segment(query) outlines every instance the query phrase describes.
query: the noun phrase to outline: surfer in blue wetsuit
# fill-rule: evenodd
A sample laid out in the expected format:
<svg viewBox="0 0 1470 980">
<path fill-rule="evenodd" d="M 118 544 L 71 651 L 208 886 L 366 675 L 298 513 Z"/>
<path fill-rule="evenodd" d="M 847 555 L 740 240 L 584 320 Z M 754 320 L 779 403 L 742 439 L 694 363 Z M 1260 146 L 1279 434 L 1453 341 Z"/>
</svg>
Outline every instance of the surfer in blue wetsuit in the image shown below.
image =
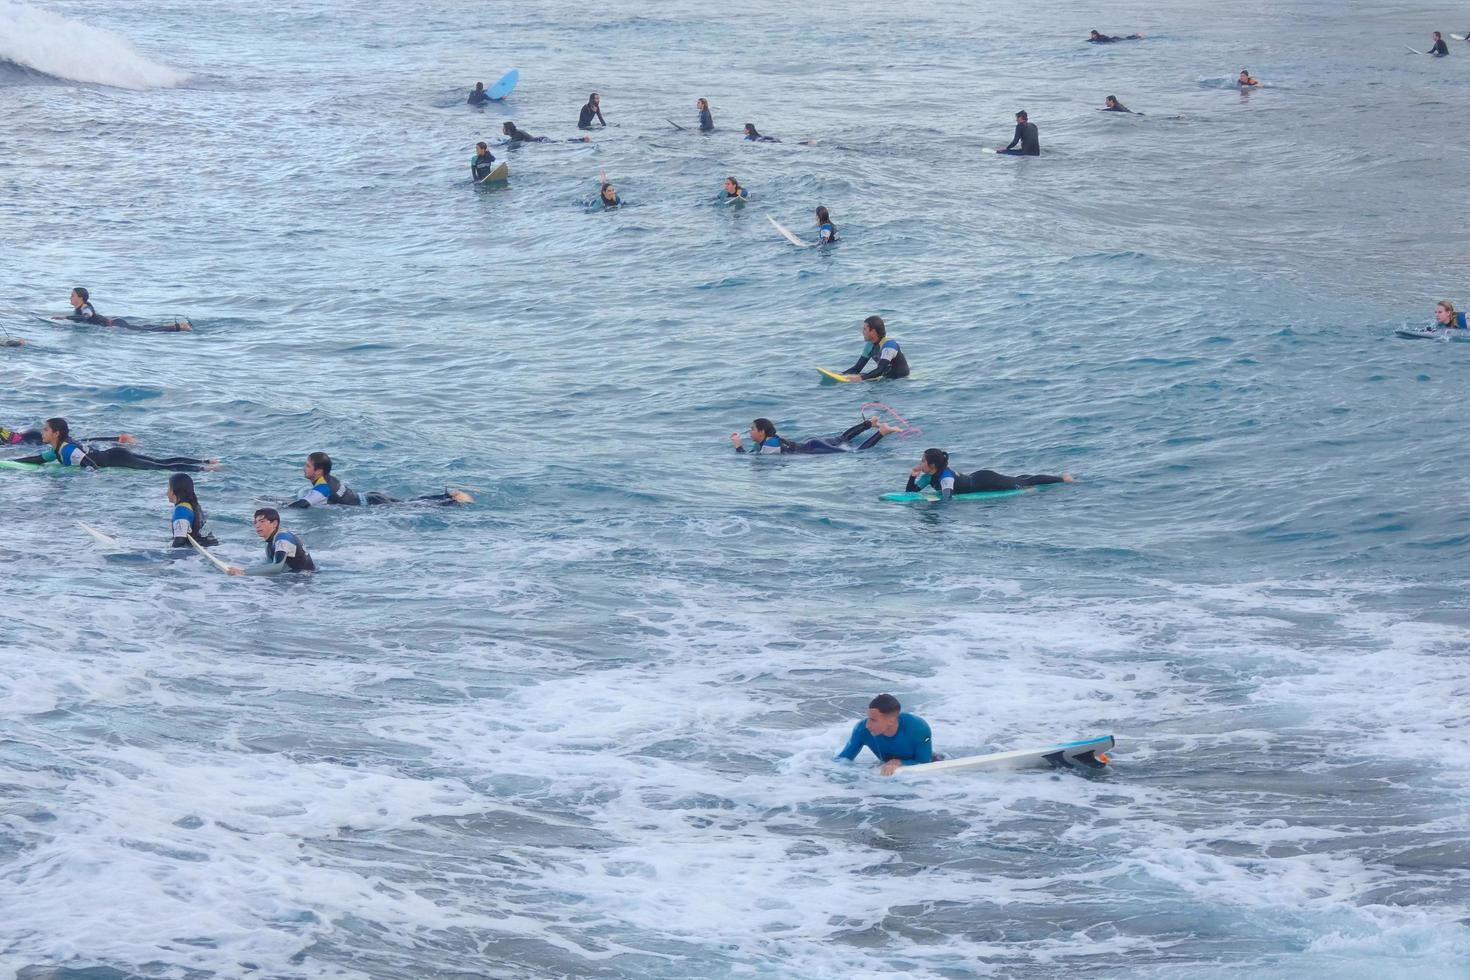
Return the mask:
<svg viewBox="0 0 1470 980">
<path fill-rule="evenodd" d="M 1131 114 L 1136 114 L 1118 101 L 1116 97 L 1112 95 L 1107 95 L 1105 101 L 1105 107 L 1097 111 Z"/>
<path fill-rule="evenodd" d="M 273 575 L 288 572 L 314 572 L 316 567 L 301 538 L 294 533 L 280 528 L 280 514 L 274 508 L 261 508 L 254 513 L 255 532 L 265 541 L 265 562 L 247 567 L 229 566 L 227 570 L 231 576 L 252 576 Z"/>
<path fill-rule="evenodd" d="M 979 470 L 968 474 L 955 472 L 949 465 L 949 455 L 939 448 L 926 449 L 918 465 L 912 469 L 906 488 L 906 492 L 918 492 L 929 486 L 939 492 L 943 501 L 949 501 L 954 494 L 1004 491 L 1074 481 L 1070 473 L 1059 476 L 1037 475 L 1006 476 L 991 470 Z"/>
<path fill-rule="evenodd" d="M 995 150 L 999 154 L 1035 156 L 1040 155 L 1038 130 L 1035 124 L 1029 122 L 1027 113 L 1023 110 L 1015 113 L 1016 125 L 1012 142 L 1005 147 Z"/>
<path fill-rule="evenodd" d="M 819 244 L 828 244 L 837 241 L 837 232 L 834 224 L 831 220 L 828 210 L 825 206 L 817 206 L 815 214 L 819 232 Z"/>
<path fill-rule="evenodd" d="M 714 130 L 714 124 L 707 100 L 703 98 L 698 98 L 696 104 L 698 112 L 699 123 L 698 127 L 701 132 L 710 132 Z"/>
<path fill-rule="evenodd" d="M 614 185 L 609 182 L 605 171 L 600 171 L 600 183 L 599 202 L 604 210 L 620 207 L 623 203 Z"/>
<path fill-rule="evenodd" d="M 1125 36 L 1112 36 L 1104 35 L 1096 30 L 1091 30 L 1087 43 L 1093 43 L 1097 44 L 1108 43 L 1113 43 L 1122 41 L 1143 39 L 1144 35 L 1137 33 Z"/>
<path fill-rule="evenodd" d="M 578 129 L 590 129 L 594 118 L 604 128 L 606 124 L 600 111 L 600 98 L 598 93 L 594 92 L 589 95 L 588 101 L 580 110 L 578 125 Z"/>
<path fill-rule="evenodd" d="M 1437 57 L 1443 57 L 1449 54 L 1447 46 L 1440 32 L 1436 30 L 1433 34 L 1433 45 L 1427 54 Z"/>
<path fill-rule="evenodd" d="M 741 202 L 748 201 L 750 197 L 749 192 L 741 186 L 735 176 L 727 176 L 724 183 L 720 199 L 726 202 Z"/>
<path fill-rule="evenodd" d="M 219 542 L 204 528 L 204 511 L 198 500 L 192 477 L 183 473 L 176 473 L 169 478 L 167 498 L 174 506 L 171 521 L 172 539 L 171 546 L 175 548 L 188 548 L 191 535 L 200 545 L 213 546 Z"/>
<path fill-rule="evenodd" d="M 367 492 L 359 494 L 344 482 L 331 475 L 332 459 L 327 453 L 318 451 L 309 454 L 303 467 L 303 474 L 311 486 L 296 500 L 287 505 L 288 508 L 306 508 L 330 505 L 354 506 L 387 504 L 405 502 L 378 492 Z M 448 490 L 443 493 L 412 498 L 413 501 L 429 501 L 439 503 L 471 504 L 475 499 L 465 491 Z"/>
<path fill-rule="evenodd" d="M 471 105 L 480 105 L 489 101 L 488 95 L 485 90 L 483 82 L 477 82 L 474 88 L 467 98 L 467 103 Z"/>
<path fill-rule="evenodd" d="M 520 129 L 512 121 L 508 121 L 503 124 L 502 131 L 508 138 L 507 143 L 513 146 L 520 143 L 546 143 L 555 142 L 552 138 L 541 136 L 534 136 L 525 131 Z M 591 143 L 590 136 L 565 139 L 566 142 L 574 142 Z"/>
<path fill-rule="evenodd" d="M 744 126 L 744 141 L 751 141 L 777 143 L 782 142 L 778 138 L 763 135 L 759 133 L 753 123 L 746 123 Z"/>
<path fill-rule="evenodd" d="M 906 358 L 896 340 L 887 336 L 885 323 L 880 316 L 874 315 L 864 319 L 861 330 L 865 343 L 857 361 L 845 374 L 848 381 L 904 378 L 909 375 L 910 371 Z M 863 374 L 861 368 L 871 360 L 875 363 L 873 370 Z"/>
<path fill-rule="evenodd" d="M 484 180 L 495 168 L 494 164 L 496 159 L 490 151 L 487 143 L 481 141 L 476 144 L 476 152 L 471 161 L 472 179 L 478 182 Z"/>
<path fill-rule="evenodd" d="M 882 422 L 876 417 L 867 418 L 835 437 L 824 437 L 795 442 L 783 439 L 777 434 L 775 424 L 767 418 L 757 418 L 752 423 L 748 433 L 755 447 L 748 452 L 755 454 L 827 454 L 851 451 L 861 451 L 874 447 L 884 436 L 904 431 Z M 746 453 L 741 433 L 733 432 L 730 437 L 738 453 Z M 869 429 L 877 431 L 859 445 L 850 444 Z"/>
<path fill-rule="evenodd" d="M 837 760 L 853 761 L 866 747 L 881 761 L 880 774 L 888 777 L 904 765 L 925 764 L 935 760 L 930 727 L 924 720 L 913 714 L 902 712 L 899 700 L 891 694 L 884 693 L 873 698 L 868 707 L 867 718 L 855 723 L 846 746 L 835 756 Z"/>
<path fill-rule="evenodd" d="M 187 457 L 151 458 L 120 447 L 100 449 L 82 447 L 70 438 L 68 422 L 62 418 L 51 418 L 46 420 L 41 429 L 41 440 L 44 447 L 39 455 L 21 458 L 17 462 L 40 465 L 53 464 L 83 468 L 104 468 L 190 471 L 218 469 L 218 460 L 200 460 Z"/>
<path fill-rule="evenodd" d="M 69 301 L 73 309 L 72 314 L 53 316 L 52 320 L 66 320 L 102 326 L 107 326 L 144 332 L 179 332 L 192 330 L 192 326 L 187 319 L 179 319 L 167 324 L 135 323 L 119 317 L 104 317 L 98 314 L 89 300 L 89 291 L 83 287 L 74 287 L 69 296 Z"/>
<path fill-rule="evenodd" d="M 0 445 L 39 445 L 44 443 L 41 429 L 12 429 L 0 425 Z M 78 441 L 85 444 L 109 442 L 123 444 L 137 443 L 135 437 L 126 433 L 122 433 L 116 436 L 100 437 L 82 437 Z"/>
</svg>

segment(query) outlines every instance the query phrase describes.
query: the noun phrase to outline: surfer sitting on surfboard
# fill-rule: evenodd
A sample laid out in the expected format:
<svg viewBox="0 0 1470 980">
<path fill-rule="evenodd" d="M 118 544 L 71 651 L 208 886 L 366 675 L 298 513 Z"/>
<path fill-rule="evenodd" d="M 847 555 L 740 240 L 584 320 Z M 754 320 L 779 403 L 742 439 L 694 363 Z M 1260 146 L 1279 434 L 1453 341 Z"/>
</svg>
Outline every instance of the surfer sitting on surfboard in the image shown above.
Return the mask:
<svg viewBox="0 0 1470 980">
<path fill-rule="evenodd" d="M 1028 115 L 1023 109 L 1015 114 L 1016 124 L 1012 141 L 1006 147 L 995 150 L 997 154 L 1035 156 L 1040 155 L 1039 136 L 1036 125 L 1029 122 Z"/>
<path fill-rule="evenodd" d="M 302 540 L 292 532 L 281 529 L 279 512 L 272 508 L 261 508 L 254 513 L 255 532 L 265 541 L 266 561 L 249 567 L 229 566 L 226 571 L 233 576 L 254 576 L 279 574 L 285 572 L 313 572 L 316 567 Z"/>
<path fill-rule="evenodd" d="M 886 336 L 886 327 L 881 317 L 873 314 L 864 320 L 861 329 L 865 343 L 857 362 L 844 374 L 848 381 L 906 378 L 910 372 L 909 366 L 898 342 Z M 874 370 L 861 374 L 863 366 L 871 359 L 875 364 Z"/>
<path fill-rule="evenodd" d="M 837 241 L 837 235 L 835 224 L 831 221 L 828 210 L 825 206 L 817 206 L 815 214 L 819 232 L 819 240 L 822 245 Z"/>
<path fill-rule="evenodd" d="M 200 460 L 187 457 L 151 458 L 120 447 L 101 449 L 84 449 L 69 438 L 69 426 L 64 418 L 48 418 L 43 425 L 41 435 L 44 448 L 40 454 L 19 459 L 14 462 L 39 465 L 52 463 L 83 468 L 115 468 L 149 470 L 168 470 L 193 471 L 218 469 L 218 460 Z"/>
<path fill-rule="evenodd" d="M 543 136 L 534 136 L 525 131 L 520 129 L 512 121 L 508 121 L 503 124 L 502 131 L 508 138 L 507 143 L 511 145 L 528 142 L 537 143 L 547 143 L 554 142 L 551 138 Z M 565 139 L 566 142 L 574 142 L 591 143 L 590 136 Z"/>
<path fill-rule="evenodd" d="M 167 498 L 174 506 L 171 521 L 172 537 L 171 548 L 188 548 L 191 535 L 200 545 L 213 546 L 219 542 L 204 528 L 204 511 L 198 500 L 192 478 L 183 472 L 171 475 L 168 483 Z"/>
<path fill-rule="evenodd" d="M 724 183 L 720 198 L 726 202 L 737 201 L 747 201 L 750 197 L 749 192 L 741 186 L 735 176 L 727 176 Z"/>
<path fill-rule="evenodd" d="M 865 746 L 881 760 L 880 774 L 888 777 L 904 765 L 934 762 L 931 729 L 924 720 L 913 714 L 902 712 L 899 700 L 891 694 L 884 693 L 873 698 L 868 707 L 867 718 L 856 723 L 847 744 L 834 758 L 853 762 Z"/>
<path fill-rule="evenodd" d="M 288 508 L 306 508 L 329 505 L 355 506 L 388 504 L 405 502 L 379 492 L 367 492 L 359 494 L 342 481 L 331 475 L 332 459 L 327 453 L 318 451 L 309 454 L 303 467 L 303 474 L 311 486 L 296 500 L 287 505 Z M 449 504 L 474 504 L 474 498 L 464 491 L 447 490 L 443 493 L 412 498 L 412 501 L 424 501 Z"/>
<path fill-rule="evenodd" d="M 1434 44 L 1427 53 L 1432 56 L 1439 57 L 1447 56 L 1449 53 L 1447 46 L 1440 32 L 1434 30 L 1433 35 Z"/>
<path fill-rule="evenodd" d="M 702 132 L 710 132 L 714 130 L 714 125 L 707 100 L 703 98 L 698 98 L 696 102 L 696 107 L 698 111 L 699 121 L 698 129 Z"/>
<path fill-rule="evenodd" d="M 1238 76 L 1237 83 L 1241 88 L 1256 87 L 1261 84 L 1258 79 L 1251 76 L 1247 70 L 1242 69 Z"/>
<path fill-rule="evenodd" d="M 471 160 L 472 179 L 478 182 L 484 180 L 494 169 L 495 159 L 486 142 L 481 141 L 476 143 L 476 151 Z"/>
<path fill-rule="evenodd" d="M 875 416 L 864 420 L 836 437 L 824 437 L 795 442 L 781 438 L 777 433 L 775 424 L 768 418 L 757 418 L 751 424 L 749 435 L 756 448 L 750 451 L 755 454 L 827 454 L 848 451 L 862 451 L 873 447 L 886 435 L 901 433 L 903 429 L 884 423 Z M 746 453 L 740 432 L 732 432 L 730 438 L 738 453 Z M 850 445 L 858 436 L 870 429 L 877 429 L 876 433 L 861 444 L 854 447 Z"/>
<path fill-rule="evenodd" d="M 73 310 L 72 314 L 52 316 L 52 320 L 68 320 L 96 325 L 107 326 L 146 332 L 176 332 L 192 330 L 192 325 L 186 319 L 179 319 L 167 324 L 133 323 L 123 318 L 117 317 L 110 318 L 98 315 L 89 300 L 89 291 L 84 287 L 75 287 L 68 297 Z"/>
<path fill-rule="evenodd" d="M 935 448 L 925 450 L 918 465 L 912 468 L 905 492 L 915 493 L 926 487 L 931 487 L 939 492 L 943 501 L 949 501 L 954 494 L 978 493 L 1022 489 L 1028 487 L 1075 481 L 1069 473 L 1060 476 L 1044 475 L 1025 475 L 1010 477 L 991 470 L 978 470 L 970 474 L 958 473 L 950 468 L 948 452 Z"/>
<path fill-rule="evenodd" d="M 600 111 L 600 98 L 597 92 L 592 92 L 589 96 L 588 102 L 580 109 L 578 129 L 590 129 L 594 117 L 599 124 L 605 127 L 606 123 Z"/>
<path fill-rule="evenodd" d="M 477 82 L 474 88 L 467 98 L 467 103 L 471 105 L 480 105 L 490 100 L 488 95 L 485 91 L 484 82 Z"/>
</svg>

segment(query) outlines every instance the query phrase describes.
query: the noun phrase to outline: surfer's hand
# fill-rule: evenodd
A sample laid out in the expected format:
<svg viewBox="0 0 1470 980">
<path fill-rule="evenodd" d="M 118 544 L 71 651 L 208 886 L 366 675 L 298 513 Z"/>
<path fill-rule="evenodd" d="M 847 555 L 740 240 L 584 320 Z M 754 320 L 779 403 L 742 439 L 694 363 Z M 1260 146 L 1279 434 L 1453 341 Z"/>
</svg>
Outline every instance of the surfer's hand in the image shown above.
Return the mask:
<svg viewBox="0 0 1470 980">
<path fill-rule="evenodd" d="M 881 766 L 879 771 L 882 776 L 890 776 L 902 766 L 901 760 L 890 760 Z"/>
<path fill-rule="evenodd" d="M 132 434 L 123 433 L 119 435 L 117 442 L 120 444 L 136 444 L 138 440 Z"/>
<path fill-rule="evenodd" d="M 741 434 L 738 432 L 732 432 L 730 436 L 731 441 L 737 446 L 741 444 Z"/>
<path fill-rule="evenodd" d="M 911 469 L 910 473 L 911 477 L 916 478 L 921 474 L 921 466 L 916 466 Z"/>
<path fill-rule="evenodd" d="M 244 576 L 246 571 L 242 568 L 237 566 L 231 566 L 227 568 L 227 573 L 232 576 Z"/>
</svg>

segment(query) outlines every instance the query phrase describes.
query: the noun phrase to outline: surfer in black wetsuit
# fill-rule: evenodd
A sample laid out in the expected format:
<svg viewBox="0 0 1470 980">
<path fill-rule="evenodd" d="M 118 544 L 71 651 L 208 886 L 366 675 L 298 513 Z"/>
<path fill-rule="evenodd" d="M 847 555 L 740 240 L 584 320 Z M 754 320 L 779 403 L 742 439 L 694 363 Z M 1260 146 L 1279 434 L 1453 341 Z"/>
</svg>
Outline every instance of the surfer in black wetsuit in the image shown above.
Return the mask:
<svg viewBox="0 0 1470 980">
<path fill-rule="evenodd" d="M 1259 80 L 1251 76 L 1247 70 L 1242 69 L 1239 74 L 1237 80 L 1237 85 L 1242 88 L 1248 88 L 1261 86 Z"/>
<path fill-rule="evenodd" d="M 489 101 L 489 97 L 485 90 L 483 82 L 477 82 L 474 88 L 467 98 L 467 103 L 471 105 L 480 105 Z"/>
<path fill-rule="evenodd" d="M 187 319 L 179 319 L 167 324 L 133 323 L 121 317 L 108 318 L 97 314 L 89 300 L 89 291 L 83 287 L 75 287 L 69 295 L 69 301 L 73 309 L 72 314 L 53 316 L 52 320 L 67 320 L 95 325 L 107 326 L 144 332 L 179 332 L 192 330 L 192 324 Z"/>
<path fill-rule="evenodd" d="M 698 111 L 699 123 L 698 129 L 702 132 L 710 132 L 714 130 L 714 124 L 707 100 L 703 98 L 699 98 L 696 103 L 696 107 Z"/>
<path fill-rule="evenodd" d="M 508 138 L 507 142 L 511 145 L 522 143 L 550 143 L 556 141 L 548 137 L 542 136 L 534 136 L 525 131 L 520 129 L 512 121 L 508 121 L 503 124 L 502 131 Z M 565 139 L 566 142 L 576 142 L 591 143 L 590 136 Z"/>
<path fill-rule="evenodd" d="M 906 491 L 912 493 L 930 487 L 939 492 L 942 500 L 947 501 L 955 494 L 1003 491 L 1074 481 L 1070 473 L 1059 476 L 1043 475 L 1025 475 L 1010 477 L 991 470 L 979 470 L 969 474 L 957 473 L 949 467 L 949 454 L 937 448 L 926 449 L 918 465 L 913 468 L 906 486 Z"/>
<path fill-rule="evenodd" d="M 599 202 L 604 210 L 620 207 L 623 203 L 614 185 L 608 179 L 605 171 L 600 171 L 600 185 Z"/>
<path fill-rule="evenodd" d="M 198 500 L 192 477 L 184 473 L 176 473 L 169 478 L 167 497 L 169 502 L 175 505 L 171 519 L 172 540 L 171 548 L 188 548 L 191 535 L 200 545 L 213 546 L 219 543 L 204 527 L 204 511 Z"/>
<path fill-rule="evenodd" d="M 0 445 L 40 445 L 44 442 L 41 429 L 32 429 L 20 430 L 0 426 Z M 82 437 L 78 441 L 85 444 L 109 442 L 123 444 L 137 443 L 135 437 L 126 433 L 122 433 L 116 436 L 104 437 Z"/>
<path fill-rule="evenodd" d="M 377 505 L 406 502 L 378 492 L 358 493 L 342 481 L 331 475 L 332 458 L 325 452 L 313 452 L 307 456 L 302 473 L 311 485 L 298 499 L 285 506 L 289 508 L 306 508 L 328 505 L 356 506 L 365 505 Z M 443 493 L 412 498 L 412 501 L 426 501 L 439 503 L 474 504 L 474 498 L 464 491 L 447 490 Z"/>
<path fill-rule="evenodd" d="M 849 451 L 862 451 L 873 447 L 886 435 L 904 431 L 882 422 L 875 416 L 867 418 L 835 437 L 822 437 L 795 443 L 778 437 L 773 421 L 765 418 L 757 418 L 752 423 L 748 433 L 755 446 L 750 452 L 756 454 L 828 454 Z M 730 438 L 738 453 L 746 453 L 740 432 L 732 432 Z M 878 430 L 858 446 L 850 445 L 857 437 L 870 429 Z"/>
<path fill-rule="evenodd" d="M 1126 36 L 1110 36 L 1101 34 L 1096 30 L 1091 30 L 1087 43 L 1093 43 L 1097 44 L 1108 43 L 1112 43 L 1129 40 L 1136 40 L 1143 39 L 1144 35 L 1137 33 Z"/>
<path fill-rule="evenodd" d="M 279 512 L 272 508 L 261 508 L 254 513 L 254 525 L 256 533 L 265 541 L 266 561 L 249 567 L 229 566 L 226 571 L 233 576 L 249 576 L 272 575 L 287 572 L 314 572 L 316 567 L 301 538 L 293 532 L 282 530 Z"/>
<path fill-rule="evenodd" d="M 495 158 L 484 141 L 476 143 L 476 152 L 471 161 L 472 179 L 477 182 L 483 181 L 495 168 Z"/>
<path fill-rule="evenodd" d="M 100 449 L 84 448 L 70 438 L 68 422 L 60 417 L 45 420 L 41 432 L 43 448 L 40 454 L 19 459 L 15 462 L 39 465 L 51 463 L 82 468 L 112 468 L 146 470 L 196 471 L 217 469 L 219 465 L 216 459 L 203 460 L 186 457 L 151 458 L 120 447 Z"/>
<path fill-rule="evenodd" d="M 1016 113 L 1016 126 L 1013 139 L 1007 147 L 996 149 L 997 154 L 1036 156 L 1040 154 L 1038 131 L 1036 125 L 1029 122 L 1027 113 L 1023 110 Z"/>
<path fill-rule="evenodd" d="M 1122 104 L 1112 95 L 1107 95 L 1105 101 L 1105 107 L 1097 111 L 1112 112 L 1130 114 L 1136 114 Z"/>
<path fill-rule="evenodd" d="M 580 109 L 578 129 L 590 129 L 594 118 L 598 121 L 599 125 L 607 126 L 600 110 L 600 98 L 598 93 L 594 92 L 589 95 L 589 101 Z"/>
<path fill-rule="evenodd" d="M 873 315 L 863 320 L 862 333 L 865 343 L 855 364 L 844 374 L 849 381 L 868 381 L 882 379 L 894 379 L 907 377 L 910 372 L 909 366 L 898 342 L 886 334 L 886 326 L 881 316 Z M 874 370 L 865 373 L 859 373 L 870 360 L 875 364 Z"/>
<path fill-rule="evenodd" d="M 1434 44 L 1427 53 L 1432 56 L 1439 57 L 1447 56 L 1449 52 L 1446 44 L 1440 32 L 1436 30 L 1433 34 Z"/>
<path fill-rule="evenodd" d="M 774 137 L 766 136 L 759 133 L 753 123 L 746 123 L 744 126 L 744 135 L 743 139 L 746 141 L 767 142 L 778 143 L 782 141 Z"/>
</svg>

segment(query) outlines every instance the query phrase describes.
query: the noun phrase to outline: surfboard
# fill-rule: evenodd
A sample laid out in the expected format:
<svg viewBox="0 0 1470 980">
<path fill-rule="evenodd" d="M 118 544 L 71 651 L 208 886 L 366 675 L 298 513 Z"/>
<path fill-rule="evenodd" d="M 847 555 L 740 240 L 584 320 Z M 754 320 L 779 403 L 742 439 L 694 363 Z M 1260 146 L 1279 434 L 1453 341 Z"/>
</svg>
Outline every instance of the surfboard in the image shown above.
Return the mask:
<svg viewBox="0 0 1470 980">
<path fill-rule="evenodd" d="M 1395 335 L 1402 338 L 1411 339 L 1424 339 L 1439 340 L 1449 342 L 1470 342 L 1470 331 L 1463 328 L 1455 328 L 1449 329 L 1433 327 L 1429 328 L 1400 328 L 1395 330 Z"/>
<path fill-rule="evenodd" d="M 791 243 L 799 247 L 811 247 L 814 243 L 801 240 L 789 230 L 778 222 L 772 217 L 768 215 L 768 219 L 773 226 Z"/>
<path fill-rule="evenodd" d="M 1111 762 L 1106 753 L 1114 748 L 1115 740 L 1112 735 L 1044 747 L 948 759 L 935 762 L 900 767 L 896 772 L 907 775 L 918 775 L 945 772 L 984 770 L 1010 770 L 1032 768 L 1054 768 L 1102 769 Z"/>
<path fill-rule="evenodd" d="M 1405 45 L 1406 49 L 1411 53 L 1418 55 L 1422 55 L 1426 53 L 1424 52 Z"/>
<path fill-rule="evenodd" d="M 503 182 L 508 179 L 508 167 L 505 162 L 501 162 L 488 174 L 476 183 L 485 184 Z"/>
<path fill-rule="evenodd" d="M 1449 35 L 1453 39 L 1459 41 L 1465 41 L 1470 38 L 1467 38 L 1467 36 L 1453 33 Z"/>
<path fill-rule="evenodd" d="M 26 472 L 43 470 L 42 464 L 31 464 L 10 460 L 0 461 L 0 469 Z"/>
<path fill-rule="evenodd" d="M 487 92 L 487 97 L 493 101 L 498 101 L 503 99 L 511 93 L 518 83 L 519 77 L 518 69 L 511 69 L 496 82 Z"/>
<path fill-rule="evenodd" d="M 941 499 L 938 493 L 922 492 L 907 492 L 885 493 L 880 496 L 881 500 L 889 502 L 922 502 L 937 503 Z M 955 501 L 991 499 L 1016 495 L 1035 488 L 1028 487 L 1008 490 L 953 494 L 951 499 Z"/>
<path fill-rule="evenodd" d="M 98 544 L 104 547 L 111 548 L 115 548 L 119 547 L 119 540 L 81 521 L 76 521 L 77 525 L 89 535 Z"/>
<path fill-rule="evenodd" d="M 229 565 L 216 557 L 204 547 L 190 534 L 188 537 L 190 544 L 203 556 L 223 572 L 228 573 Z"/>
<path fill-rule="evenodd" d="M 671 126 L 680 131 L 684 131 L 685 127 L 681 126 L 670 119 L 667 119 Z"/>
<path fill-rule="evenodd" d="M 852 379 L 850 379 L 843 374 L 820 367 L 816 369 L 819 373 L 821 384 L 828 385 L 838 383 L 853 383 Z"/>
</svg>

